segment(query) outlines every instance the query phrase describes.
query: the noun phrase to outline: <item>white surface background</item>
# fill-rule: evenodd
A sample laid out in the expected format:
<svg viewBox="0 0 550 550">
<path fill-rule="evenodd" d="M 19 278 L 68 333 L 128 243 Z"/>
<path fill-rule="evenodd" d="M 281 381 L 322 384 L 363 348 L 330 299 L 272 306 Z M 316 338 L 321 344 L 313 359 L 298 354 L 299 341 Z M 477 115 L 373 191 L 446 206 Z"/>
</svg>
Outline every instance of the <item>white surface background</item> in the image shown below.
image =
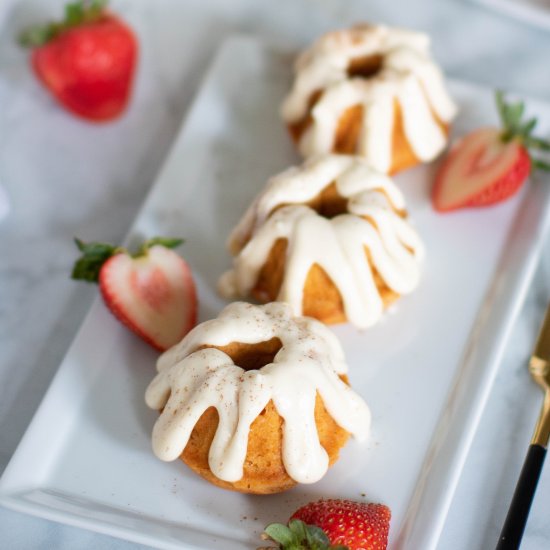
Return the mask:
<svg viewBox="0 0 550 550">
<path fill-rule="evenodd" d="M 112 125 L 92 126 L 73 118 L 58 107 L 34 80 L 22 51 L 13 44 L 16 31 L 23 26 L 60 13 L 61 0 L 4 3 L 0 0 L 0 17 L 6 17 L 0 38 L 0 181 L 10 196 L 12 211 L 0 225 L 0 472 L 7 464 L 91 302 L 96 289 L 69 281 L 68 274 L 75 255 L 71 236 L 117 242 L 124 236 L 157 172 L 212 55 L 225 36 L 237 31 L 254 33 L 276 43 L 303 45 L 323 31 L 361 20 L 381 21 L 424 30 L 432 35 L 435 55 L 450 75 L 508 89 L 550 99 L 547 54 L 550 48 L 550 35 L 471 4 L 454 0 L 398 2 L 354 0 L 154 0 L 113 0 L 113 7 L 124 14 L 140 36 L 141 58 L 136 89 L 131 108 L 125 117 Z M 530 381 L 525 364 L 550 294 L 550 257 L 546 254 L 510 343 L 454 499 L 439 547 L 444 550 L 492 548 L 496 541 L 538 412 L 540 392 Z M 10 549 L 132 548 L 136 545 L 0 509 L 0 547 Z M 550 548 L 550 467 L 545 467 L 522 548 L 529 550 Z"/>
</svg>

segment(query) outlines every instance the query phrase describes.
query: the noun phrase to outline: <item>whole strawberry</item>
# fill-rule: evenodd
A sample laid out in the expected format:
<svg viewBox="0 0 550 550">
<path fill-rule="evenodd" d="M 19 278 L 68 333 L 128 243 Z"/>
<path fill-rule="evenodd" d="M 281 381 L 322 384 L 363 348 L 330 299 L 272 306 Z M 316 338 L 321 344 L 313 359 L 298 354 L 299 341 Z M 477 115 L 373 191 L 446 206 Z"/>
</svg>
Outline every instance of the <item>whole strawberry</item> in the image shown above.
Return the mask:
<svg viewBox="0 0 550 550">
<path fill-rule="evenodd" d="M 75 263 L 72 274 L 73 279 L 99 283 L 100 290 L 105 303 L 111 311 L 120 321 L 144 340 L 158 350 L 163 351 L 179 342 L 196 324 L 197 308 L 197 299 L 195 287 L 191 272 L 185 261 L 171 249 L 181 244 L 183 240 L 157 237 L 145 242 L 135 254 L 131 255 L 126 249 L 98 242 L 85 243 L 77 239 L 76 243 L 83 256 Z"/>
<path fill-rule="evenodd" d="M 453 146 L 437 172 L 432 196 L 435 209 L 442 212 L 468 207 L 480 207 L 487 206 L 503 201 L 518 192 L 533 168 L 550 170 L 550 165 L 539 157 L 533 156 L 533 150 L 550 151 L 550 143 L 533 135 L 533 131 L 537 123 L 536 119 L 523 120 L 524 102 L 506 103 L 502 92 L 496 92 L 497 106 L 503 128 L 481 128 L 465 136 Z"/>
<path fill-rule="evenodd" d="M 20 44 L 33 48 L 31 59 L 33 69 L 40 80 L 64 107 L 83 118 L 94 121 L 107 121 L 116 118 L 125 110 L 130 97 L 137 59 L 137 41 L 131 29 L 117 17 L 105 9 L 106 0 L 80 0 L 66 6 L 64 20 L 29 29 L 20 34 Z"/>
<path fill-rule="evenodd" d="M 387 546 L 391 511 L 386 505 L 334 499 L 328 499 L 310 503 L 297 510 L 292 516 L 287 527 L 281 524 L 271 524 L 265 529 L 266 537 L 278 543 L 282 550 L 385 550 Z"/>
</svg>

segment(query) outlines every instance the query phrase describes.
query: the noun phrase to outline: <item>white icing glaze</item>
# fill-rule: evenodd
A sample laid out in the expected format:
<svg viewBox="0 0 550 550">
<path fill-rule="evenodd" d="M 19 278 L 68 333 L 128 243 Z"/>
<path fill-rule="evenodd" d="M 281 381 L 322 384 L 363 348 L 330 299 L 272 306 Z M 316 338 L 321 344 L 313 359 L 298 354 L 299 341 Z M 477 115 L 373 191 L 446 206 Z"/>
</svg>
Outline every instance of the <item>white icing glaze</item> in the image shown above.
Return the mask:
<svg viewBox="0 0 550 550">
<path fill-rule="evenodd" d="M 217 318 L 195 327 L 183 340 L 160 357 L 157 364 L 158 373 L 147 389 L 145 399 L 150 408 L 163 410 L 153 429 L 153 450 L 161 460 L 174 460 L 182 453 L 197 421 L 209 407 L 215 407 L 219 415 L 219 424 L 209 452 L 209 465 L 212 473 L 220 479 L 230 482 L 241 480 L 251 424 L 271 399 L 280 417 L 284 418 L 282 458 L 287 474 L 299 483 L 312 483 L 320 479 L 328 468 L 328 455 L 319 442 L 314 415 L 316 394 L 320 395 L 327 410 L 337 424 L 360 440 L 366 439 L 370 429 L 370 412 L 363 400 L 337 376 L 347 372 L 343 350 L 334 334 L 320 322 L 310 318 L 292 316 L 291 308 L 287 304 L 273 303 L 260 306 L 237 302 L 226 307 Z M 253 344 L 267 341 L 275 337 L 280 339 L 282 346 L 271 363 L 258 370 L 245 371 L 224 352 L 212 348 L 197 350 L 204 345 L 224 346 L 234 342 Z"/>
<path fill-rule="evenodd" d="M 271 179 L 263 192 L 258 196 L 230 236 L 229 247 L 235 256 L 232 269 L 221 277 L 218 286 L 219 292 L 226 297 L 248 296 L 253 288 L 275 242 L 280 238 L 288 240 L 284 278 L 277 299 L 290 303 L 296 315 L 302 314 L 303 290 L 308 273 L 313 264 L 318 264 L 331 279 L 340 292 L 348 320 L 360 328 L 366 328 L 377 322 L 382 314 L 384 307 L 380 292 L 375 283 L 373 269 L 366 258 L 365 249 L 369 250 L 370 262 L 389 288 L 399 294 L 407 294 L 417 286 L 420 274 L 420 263 L 425 250 L 415 231 L 401 215 L 405 205 L 403 195 L 390 178 L 372 170 L 364 158 L 342 155 L 324 155 L 311 159 L 298 168 L 292 168 Z M 347 200 L 347 212 L 330 219 L 322 217 L 305 204 L 313 199 L 332 182 L 335 182 L 338 193 Z"/>
<path fill-rule="evenodd" d="M 363 120 L 356 153 L 366 157 L 374 168 L 386 173 L 390 169 L 394 118 L 394 102 L 398 101 L 403 116 L 404 132 L 413 151 L 419 160 L 426 162 L 436 157 L 445 146 L 446 136 L 433 114 L 443 123 L 449 123 L 456 115 L 456 107 L 445 88 L 442 73 L 430 58 L 429 39 L 425 34 L 380 26 L 360 25 L 347 30 L 333 32 L 323 36 L 297 59 L 295 70 L 296 75 L 292 89 L 282 105 L 281 114 L 287 124 L 294 124 L 303 120 L 308 114 L 310 99 L 314 93 L 321 91 L 321 95 L 311 111 L 312 123 L 301 136 L 298 146 L 304 156 L 331 152 L 340 117 L 348 108 L 358 105 L 363 106 Z M 347 71 L 351 60 L 382 54 L 382 66 L 374 77 L 349 76 Z"/>
</svg>

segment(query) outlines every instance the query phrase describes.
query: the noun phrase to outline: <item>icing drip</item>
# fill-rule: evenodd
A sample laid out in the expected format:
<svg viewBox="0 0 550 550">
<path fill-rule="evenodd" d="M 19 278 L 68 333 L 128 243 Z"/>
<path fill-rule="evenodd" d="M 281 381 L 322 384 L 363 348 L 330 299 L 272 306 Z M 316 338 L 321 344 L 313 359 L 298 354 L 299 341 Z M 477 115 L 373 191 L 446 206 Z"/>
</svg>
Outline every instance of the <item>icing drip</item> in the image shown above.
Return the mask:
<svg viewBox="0 0 550 550">
<path fill-rule="evenodd" d="M 219 424 L 209 452 L 209 465 L 212 473 L 222 480 L 233 482 L 242 478 L 250 425 L 271 400 L 283 420 L 283 462 L 289 476 L 298 482 L 311 483 L 320 479 L 328 468 L 328 455 L 319 442 L 314 415 L 316 394 L 320 395 L 328 412 L 339 425 L 360 440 L 367 439 L 370 427 L 370 413 L 365 403 L 337 376 L 347 371 L 343 351 L 334 334 L 320 322 L 309 318 L 294 318 L 288 304 L 275 303 L 259 306 L 238 302 L 225 307 L 218 318 L 198 325 L 179 343 L 160 357 L 157 364 L 158 373 L 147 389 L 145 399 L 150 408 L 163 410 L 153 429 L 153 450 L 161 460 L 174 460 L 182 453 L 197 421 L 209 407 L 216 407 L 219 417 Z M 283 344 L 271 363 L 258 370 L 246 371 L 235 363 L 226 353 L 214 348 L 199 349 L 203 345 L 225 346 L 233 342 L 260 343 L 277 337 Z"/>
<path fill-rule="evenodd" d="M 277 299 L 289 303 L 297 315 L 302 314 L 303 288 L 311 267 L 317 263 L 331 279 L 341 295 L 348 320 L 359 328 L 367 328 L 378 321 L 385 307 L 375 281 L 373 270 L 377 272 L 389 288 L 399 294 L 407 294 L 417 286 L 420 275 L 420 263 L 425 250 L 415 231 L 402 216 L 405 205 L 402 193 L 387 176 L 373 171 L 363 158 L 340 155 L 326 155 L 308 160 L 301 168 L 292 168 L 273 178 L 252 205 L 230 236 L 229 246 L 235 255 L 233 269 L 222 276 L 218 284 L 220 293 L 227 297 L 249 295 L 277 239 L 288 239 L 284 277 Z M 312 200 L 334 181 L 339 195 L 347 199 L 347 212 L 330 219 L 324 218 L 304 203 Z"/>
<path fill-rule="evenodd" d="M 424 34 L 385 27 L 363 25 L 348 30 L 330 33 L 322 37 L 297 59 L 295 70 L 296 76 L 292 89 L 282 105 L 281 114 L 287 124 L 298 124 L 308 115 L 310 99 L 321 90 L 321 94 L 311 110 L 311 123 L 299 139 L 299 150 L 305 156 L 331 152 L 340 118 L 348 108 L 358 105 L 363 106 L 363 119 L 356 152 L 366 157 L 376 169 L 386 173 L 390 168 L 395 109 L 395 101 L 399 104 L 407 140 L 418 159 L 425 162 L 434 159 L 446 144 L 446 135 L 437 120 L 447 124 L 455 117 L 456 109 L 444 86 L 442 73 L 430 58 L 428 37 Z M 375 55 L 382 55 L 380 70 L 373 77 L 349 76 L 348 67 L 352 61 Z"/>
</svg>

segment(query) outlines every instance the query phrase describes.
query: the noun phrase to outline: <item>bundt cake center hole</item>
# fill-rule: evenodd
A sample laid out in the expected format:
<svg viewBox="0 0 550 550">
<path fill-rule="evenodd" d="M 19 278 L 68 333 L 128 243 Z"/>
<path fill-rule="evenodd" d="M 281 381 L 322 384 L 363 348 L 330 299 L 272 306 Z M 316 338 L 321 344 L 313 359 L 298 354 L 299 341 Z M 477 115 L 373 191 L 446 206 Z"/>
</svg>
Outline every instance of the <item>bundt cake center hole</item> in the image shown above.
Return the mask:
<svg viewBox="0 0 550 550">
<path fill-rule="evenodd" d="M 282 343 L 279 338 L 275 337 L 269 340 L 252 344 L 237 342 L 233 342 L 225 346 L 208 346 L 217 348 L 227 354 L 233 361 L 236 365 L 242 368 L 246 371 L 253 370 L 258 370 L 268 364 L 272 363 L 277 353 L 282 347 Z"/>
<path fill-rule="evenodd" d="M 320 216 L 330 219 L 347 212 L 347 206 L 348 200 L 340 195 L 338 192 L 335 182 L 333 182 L 328 186 L 310 203 L 310 207 L 314 209 Z"/>
<path fill-rule="evenodd" d="M 337 202 L 326 202 L 322 203 L 319 209 L 317 210 L 320 216 L 325 217 L 323 218 L 331 219 L 339 215 L 347 213 L 347 199 L 343 199 Z"/>
<path fill-rule="evenodd" d="M 370 78 L 376 75 L 381 70 L 383 62 L 383 56 L 379 54 L 372 55 L 361 57 L 350 60 L 347 70 L 348 77 L 355 77 Z"/>
</svg>

